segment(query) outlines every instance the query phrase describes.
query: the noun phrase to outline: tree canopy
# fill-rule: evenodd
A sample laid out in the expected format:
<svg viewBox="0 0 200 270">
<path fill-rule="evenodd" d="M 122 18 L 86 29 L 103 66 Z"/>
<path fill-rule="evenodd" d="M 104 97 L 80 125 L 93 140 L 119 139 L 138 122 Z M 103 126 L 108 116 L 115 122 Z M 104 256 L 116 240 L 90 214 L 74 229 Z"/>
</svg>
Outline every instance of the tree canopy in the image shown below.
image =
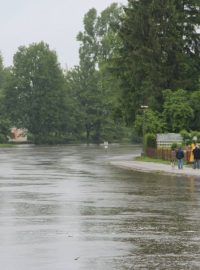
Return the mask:
<svg viewBox="0 0 200 270">
<path fill-rule="evenodd" d="M 162 93 L 164 89 L 176 90 L 181 88 L 187 91 L 196 91 L 199 84 L 200 62 L 200 35 L 197 31 L 200 25 L 200 4 L 198 0 L 188 1 L 164 0 L 147 0 L 134 1 L 130 0 L 125 8 L 125 15 L 123 18 L 120 32 L 120 36 L 122 40 L 121 57 L 119 62 L 121 66 L 121 71 L 120 75 L 123 82 L 122 87 L 124 106 L 128 106 L 128 111 L 126 107 L 128 121 L 133 121 L 137 111 L 141 104 L 149 105 L 152 109 L 161 111 L 163 102 Z"/>
<path fill-rule="evenodd" d="M 50 50 L 48 45 L 42 42 L 38 44 L 33 44 L 28 47 L 20 47 L 14 57 L 14 64 L 11 73 L 12 75 L 6 92 L 7 98 L 6 103 L 8 112 L 11 112 L 11 116 L 18 126 L 21 126 L 28 129 L 34 136 L 42 136 L 48 138 L 48 136 L 55 136 L 66 129 L 67 124 L 66 113 L 67 110 L 65 102 L 66 98 L 64 88 L 65 85 L 63 73 L 57 61 L 57 57 L 55 52 Z"/>
<path fill-rule="evenodd" d="M 3 57 L 0 55 L 0 132 L 5 140 L 11 126 L 22 127 L 27 129 L 34 142 L 39 143 L 77 142 L 98 143 L 105 141 L 126 141 L 143 135 L 143 130 L 145 125 L 145 131 L 154 134 L 158 132 L 167 132 L 194 131 L 200 129 L 200 26 L 200 0 L 128 0 L 127 6 L 121 6 L 113 3 L 99 14 L 95 8 L 90 9 L 83 18 L 83 30 L 76 35 L 79 43 L 79 64 L 70 70 L 63 70 L 58 61 L 56 52 L 50 49 L 48 44 L 41 42 L 19 47 L 14 56 L 13 66 L 5 68 L 3 64 Z M 142 114 L 141 105 L 147 105 L 148 109 Z"/>
</svg>

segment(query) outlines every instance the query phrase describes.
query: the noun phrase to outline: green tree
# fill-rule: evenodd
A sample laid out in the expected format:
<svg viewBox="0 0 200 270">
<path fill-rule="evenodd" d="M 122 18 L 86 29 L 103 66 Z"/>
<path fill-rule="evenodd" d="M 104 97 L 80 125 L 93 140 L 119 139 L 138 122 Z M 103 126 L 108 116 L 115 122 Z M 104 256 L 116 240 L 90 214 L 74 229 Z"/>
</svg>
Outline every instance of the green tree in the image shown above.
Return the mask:
<svg viewBox="0 0 200 270">
<path fill-rule="evenodd" d="M 194 118 L 192 122 L 190 124 L 190 128 L 193 130 L 199 130 L 200 132 L 200 91 L 193 91 L 195 92 L 191 93 L 190 101 L 190 105 L 193 109 L 194 113 Z"/>
<path fill-rule="evenodd" d="M 161 111 L 163 102 L 162 94 L 162 90 L 169 88 L 173 90 L 180 88 L 190 91 L 196 89 L 200 71 L 200 34 L 196 31 L 200 24 L 200 4 L 199 0 L 182 0 L 178 1 L 174 0 L 145 0 L 135 1 L 129 0 L 128 5 L 125 9 L 125 15 L 122 19 L 122 24 L 120 34 L 123 45 L 121 49 L 121 58 L 119 62 L 121 69 L 120 76 L 122 80 L 123 100 L 124 107 L 127 112 L 127 122 L 132 122 L 141 104 L 147 104 L 152 108 Z"/>
<path fill-rule="evenodd" d="M 113 5 L 101 13 L 101 16 L 97 16 L 96 9 L 90 9 L 84 18 L 84 31 L 79 33 L 77 39 L 80 43 L 80 48 L 79 52 L 80 60 L 80 66 L 75 70 L 76 76 L 76 91 L 75 95 L 78 96 L 82 116 L 86 133 L 87 142 L 91 141 L 99 142 L 108 138 L 108 132 L 111 136 L 111 128 L 115 129 L 115 124 L 112 118 L 111 119 L 113 101 L 110 89 L 113 89 L 113 85 L 117 86 L 111 74 L 104 71 L 108 69 L 107 61 L 110 59 L 114 49 L 113 45 L 115 41 L 114 37 L 114 33 L 111 29 L 111 21 L 114 22 L 118 13 L 117 12 L 117 5 Z"/>
<path fill-rule="evenodd" d="M 119 5 L 115 3 L 113 3 L 107 8 L 101 12 L 100 16 L 97 17 L 96 27 L 96 34 L 98 42 L 98 63 L 99 67 L 112 64 L 112 60 L 119 56 L 119 50 L 121 47 L 121 40 L 119 36 L 119 26 L 121 23 L 121 17 L 123 16 L 124 12 L 122 6 Z"/>
<path fill-rule="evenodd" d="M 88 74 L 85 68 L 76 67 L 68 73 L 67 78 L 68 87 L 73 98 L 75 107 L 74 116 L 77 120 L 75 128 L 80 135 L 84 133 L 86 134 L 86 139 L 87 143 L 94 141 L 95 142 L 100 142 L 100 131 L 102 123 L 102 118 L 104 113 L 102 104 L 101 93 L 98 87 L 98 72 L 94 71 L 88 70 Z"/>
<path fill-rule="evenodd" d="M 114 71 L 118 73 L 118 68 L 115 63 L 115 61 L 119 56 L 119 51 L 121 47 L 121 40 L 118 33 L 119 31 L 120 20 L 124 13 L 123 8 L 115 3 L 113 3 L 106 9 L 102 12 L 98 18 L 97 23 L 97 37 L 99 41 L 98 63 L 99 69 L 99 78 L 101 87 L 104 94 L 104 104 L 106 104 L 107 113 L 110 117 L 110 120 L 113 121 L 112 128 L 116 132 L 122 128 L 124 124 L 124 116 L 121 104 L 120 95 L 120 86 L 121 82 L 119 77 L 114 75 Z"/>
<path fill-rule="evenodd" d="M 5 105 L 5 89 L 7 81 L 9 74 L 9 69 L 4 67 L 3 60 L 3 58 L 0 54 L 0 143 L 4 143 L 8 141 L 8 136 L 10 133 L 11 125 L 11 121 L 10 123 L 9 118 L 6 112 Z"/>
<path fill-rule="evenodd" d="M 1 54 L 0 55 L 0 112 L 2 113 L 3 108 L 3 104 L 5 92 L 5 89 L 9 75 L 10 75 L 10 70 L 9 68 L 5 68 L 3 62 L 3 58 Z"/>
<path fill-rule="evenodd" d="M 170 90 L 165 90 L 164 93 L 164 109 L 163 114 L 166 124 L 167 122 L 167 127 L 168 131 L 176 132 L 180 132 L 182 130 L 188 130 L 190 125 L 193 120 L 194 114 L 193 110 L 190 105 L 189 95 L 188 94 L 185 90 L 180 89 L 178 90 L 173 92 Z"/>
<path fill-rule="evenodd" d="M 38 142 L 48 142 L 50 137 L 55 138 L 59 137 L 63 132 L 67 130 L 67 113 L 64 76 L 58 63 L 56 53 L 50 50 L 48 45 L 42 42 L 37 44 L 33 44 L 28 47 L 20 47 L 14 57 L 14 64 L 11 77 L 7 88 L 6 95 L 7 109 L 11 112 L 11 118 L 15 121 L 16 125 L 26 128 L 32 133 Z"/>
<path fill-rule="evenodd" d="M 120 17 L 123 12 L 122 8 L 116 4 L 112 4 L 99 15 L 98 17 L 95 9 L 91 9 L 84 17 L 84 31 L 78 34 L 77 38 L 80 43 L 80 48 L 79 52 L 80 60 L 80 65 L 76 72 L 79 76 L 79 80 L 78 95 L 82 110 L 82 117 L 85 113 L 84 122 L 85 123 L 87 142 L 91 139 L 96 142 L 103 140 L 114 140 L 123 136 L 123 119 L 120 107 L 119 106 L 119 96 L 120 82 L 113 75 L 112 69 L 116 68 L 113 63 L 114 59 L 117 57 L 120 46 L 120 40 L 118 34 L 118 28 L 120 21 Z"/>
<path fill-rule="evenodd" d="M 0 143 L 4 143 L 8 142 L 8 136 L 10 135 L 11 129 L 11 124 L 9 120 L 8 119 L 1 116 L 0 119 Z"/>
<path fill-rule="evenodd" d="M 157 112 L 152 111 L 151 109 L 148 109 L 144 111 L 137 114 L 136 119 L 134 125 L 134 127 L 140 137 L 141 136 L 143 135 L 143 131 L 145 133 L 150 133 L 155 134 L 160 133 L 164 131 L 166 127 L 164 126 L 166 125 L 162 118 L 162 116 Z"/>
<path fill-rule="evenodd" d="M 80 84 L 76 94 L 79 98 L 80 108 L 81 109 L 84 121 L 84 125 L 86 132 L 86 138 L 88 144 L 91 139 L 91 133 L 95 132 L 99 134 L 99 130 L 101 125 L 100 117 L 101 119 L 101 94 L 100 90 L 98 86 L 98 72 L 96 68 L 97 63 L 98 47 L 96 36 L 96 31 L 95 27 L 97 20 L 97 13 L 95 9 L 91 9 L 84 17 L 84 31 L 79 33 L 77 36 L 77 39 L 80 43 L 79 55 L 80 59 L 80 65 L 77 70 Z M 97 143 L 99 139 L 101 138 L 97 138 Z"/>
</svg>

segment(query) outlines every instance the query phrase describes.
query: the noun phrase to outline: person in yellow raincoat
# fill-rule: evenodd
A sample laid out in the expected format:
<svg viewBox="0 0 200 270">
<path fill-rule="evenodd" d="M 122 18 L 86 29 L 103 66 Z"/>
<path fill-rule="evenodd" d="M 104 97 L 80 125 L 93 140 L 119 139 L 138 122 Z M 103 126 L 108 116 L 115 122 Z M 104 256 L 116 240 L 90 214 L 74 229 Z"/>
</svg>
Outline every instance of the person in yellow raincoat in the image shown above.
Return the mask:
<svg viewBox="0 0 200 270">
<path fill-rule="evenodd" d="M 191 151 L 190 155 L 189 162 L 192 163 L 194 162 L 194 158 L 193 151 L 195 149 L 195 145 L 193 142 L 191 145 Z"/>
</svg>

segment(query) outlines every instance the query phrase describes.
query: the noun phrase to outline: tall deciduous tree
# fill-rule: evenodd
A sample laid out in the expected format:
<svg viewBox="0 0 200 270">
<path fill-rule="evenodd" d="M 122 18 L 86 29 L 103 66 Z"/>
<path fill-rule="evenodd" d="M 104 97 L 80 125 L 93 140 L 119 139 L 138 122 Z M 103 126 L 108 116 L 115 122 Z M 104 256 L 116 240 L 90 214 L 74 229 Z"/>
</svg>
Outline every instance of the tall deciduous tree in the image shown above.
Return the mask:
<svg viewBox="0 0 200 270">
<path fill-rule="evenodd" d="M 190 99 L 190 105 L 193 109 L 194 113 L 194 118 L 192 122 L 190 123 L 190 127 L 192 130 L 196 130 L 200 131 L 200 91 L 196 91 L 192 92 Z"/>
<path fill-rule="evenodd" d="M 0 53 L 0 143 L 2 143 L 7 142 L 8 138 L 8 136 L 10 133 L 11 123 L 8 118 L 8 116 L 5 109 L 5 89 L 7 81 L 9 74 L 9 70 L 4 67 L 3 60 L 3 59 Z"/>
<path fill-rule="evenodd" d="M 117 98 L 119 87 L 119 82 L 113 76 L 110 70 L 112 69 L 112 59 L 116 56 L 119 45 L 119 39 L 117 33 L 117 27 L 119 24 L 119 19 L 122 9 L 115 4 L 113 4 L 103 11 L 99 17 L 95 9 L 91 9 L 84 17 L 84 31 L 78 34 L 77 38 L 80 43 L 80 48 L 79 52 L 80 58 L 80 64 L 79 68 L 75 70 L 76 76 L 79 82 L 78 95 L 82 110 L 82 115 L 84 112 L 84 121 L 87 137 L 87 141 L 89 142 L 91 136 L 97 142 L 103 139 L 107 139 L 108 126 L 116 131 L 115 125 L 115 121 L 113 120 L 117 105 Z"/>
<path fill-rule="evenodd" d="M 76 89 L 79 100 L 84 121 L 84 125 L 86 132 L 86 136 L 88 144 L 90 142 L 92 132 L 97 134 L 96 140 L 99 141 L 99 131 L 101 127 L 101 113 L 102 109 L 101 96 L 101 92 L 98 86 L 98 72 L 97 67 L 98 47 L 98 43 L 96 37 L 96 30 L 95 28 L 97 20 L 97 12 L 95 9 L 91 9 L 84 17 L 84 31 L 78 34 L 77 39 L 80 43 L 79 55 L 80 59 L 80 65 L 78 69 L 78 74 L 80 85 L 78 89 Z"/>
<path fill-rule="evenodd" d="M 83 133 L 87 134 L 86 135 L 86 139 L 87 143 L 91 142 L 94 135 L 98 130 L 98 124 L 100 123 L 102 111 L 101 101 L 100 94 L 98 88 L 97 78 L 97 74 L 91 72 L 87 73 L 87 71 L 78 67 L 77 67 L 70 71 L 69 71 L 66 77 L 67 87 L 71 96 L 72 96 L 74 105 L 74 112 L 73 110 L 74 121 L 76 118 L 76 123 L 74 126 L 74 128 L 81 138 Z M 98 137 L 97 143 L 99 139 Z"/>
<path fill-rule="evenodd" d="M 99 77 L 107 106 L 108 111 L 115 123 L 119 126 L 124 124 L 123 114 L 121 110 L 120 97 L 120 78 L 114 75 L 114 71 L 118 72 L 119 68 L 115 65 L 115 61 L 119 56 L 119 51 L 121 47 L 121 40 L 118 33 L 119 31 L 120 20 L 124 13 L 123 8 L 115 3 L 113 3 L 100 14 L 97 21 L 97 32 L 99 44 L 98 60 L 99 72 Z"/>
<path fill-rule="evenodd" d="M 57 57 L 55 52 L 50 50 L 48 45 L 42 42 L 38 44 L 33 44 L 28 47 L 20 47 L 14 57 L 14 65 L 12 71 L 12 76 L 7 92 L 7 107 L 12 112 L 12 117 L 18 125 L 20 125 L 29 130 L 35 137 L 40 138 L 44 143 L 48 138 L 50 136 L 55 137 L 66 130 L 67 125 L 66 112 L 66 108 L 65 87 L 63 74 L 58 62 Z"/>
<path fill-rule="evenodd" d="M 100 141 L 103 115 L 104 111 L 103 104 L 103 97 L 99 81 L 98 56 L 99 50 L 99 46 L 97 36 L 97 31 L 96 27 L 98 18 L 97 13 L 95 9 L 91 9 L 84 17 L 84 31 L 78 34 L 77 39 L 80 43 L 79 55 L 80 57 L 80 65 L 76 72 L 76 78 L 78 78 L 79 86 L 76 90 L 76 94 L 78 97 L 83 119 L 84 119 L 84 125 L 86 132 L 87 143 L 91 140 L 91 135 L 97 143 Z"/>
<path fill-rule="evenodd" d="M 137 110 L 141 104 L 147 104 L 154 109 L 162 110 L 162 89 L 173 89 L 182 88 L 189 91 L 197 89 L 198 79 L 200 71 L 200 34 L 196 31 L 200 24 L 200 4 L 199 0 L 182 0 L 178 1 L 174 0 L 143 0 L 137 1 L 133 0 L 129 0 L 122 23 L 120 34 L 123 44 L 121 52 L 121 62 L 120 60 L 123 95 L 124 106 L 127 110 L 127 121 L 131 122 L 134 118 Z"/>
</svg>

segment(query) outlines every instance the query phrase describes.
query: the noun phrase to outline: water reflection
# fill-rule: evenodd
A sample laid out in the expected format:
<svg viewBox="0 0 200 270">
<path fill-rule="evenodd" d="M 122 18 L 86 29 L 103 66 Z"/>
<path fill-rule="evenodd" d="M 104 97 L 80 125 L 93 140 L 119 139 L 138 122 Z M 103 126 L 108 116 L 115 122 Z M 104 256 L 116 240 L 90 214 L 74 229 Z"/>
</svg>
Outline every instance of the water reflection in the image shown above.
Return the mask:
<svg viewBox="0 0 200 270">
<path fill-rule="evenodd" d="M 1 217 L 0 230 L 0 261 L 2 269 L 9 270 L 36 270 L 93 269 L 97 270 L 126 269 L 199 269 L 199 233 L 200 229 L 199 198 L 200 186 L 197 178 L 184 178 L 129 172 L 111 167 L 109 161 L 116 158 L 131 159 L 134 153 L 138 153 L 138 148 L 133 146 L 111 146 L 106 153 L 104 147 L 83 146 L 51 147 L 33 147 L 25 146 L 14 149 L 2 150 L 1 156 L 2 164 L 0 172 L 0 213 Z"/>
</svg>

